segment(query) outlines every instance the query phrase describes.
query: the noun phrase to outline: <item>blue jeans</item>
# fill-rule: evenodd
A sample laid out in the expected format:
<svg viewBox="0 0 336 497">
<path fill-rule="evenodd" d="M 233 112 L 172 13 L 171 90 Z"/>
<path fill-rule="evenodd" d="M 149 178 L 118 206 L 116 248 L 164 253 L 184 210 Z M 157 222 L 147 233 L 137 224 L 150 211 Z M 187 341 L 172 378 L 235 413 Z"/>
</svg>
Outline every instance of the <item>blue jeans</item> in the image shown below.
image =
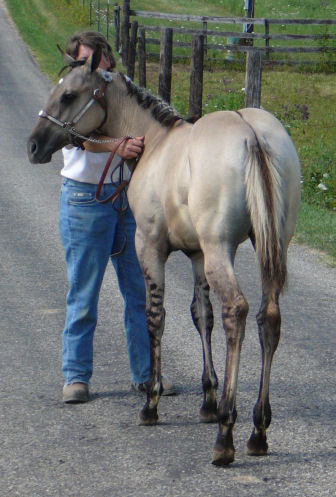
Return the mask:
<svg viewBox="0 0 336 497">
<path fill-rule="evenodd" d="M 112 253 L 119 251 L 123 243 L 124 235 L 119 213 L 114 209 L 111 203 L 99 204 L 95 199 L 96 185 L 64 179 L 61 192 L 59 225 L 61 238 L 64 249 L 69 285 L 65 326 L 63 334 L 62 369 L 66 384 L 80 382 L 89 383 L 93 367 L 93 336 L 97 321 L 97 310 L 99 294 L 105 270 Z M 124 215 L 124 223 L 127 240 L 126 247 L 122 254 L 111 258 L 117 275 L 119 285 L 124 301 L 124 320 L 132 382 L 139 383 L 147 381 L 150 374 L 150 356 L 149 341 L 145 316 L 145 290 L 143 278 L 134 247 L 135 221 L 129 207 Z M 109 195 L 115 190 L 112 184 L 106 184 L 101 190 L 100 199 Z"/>
</svg>

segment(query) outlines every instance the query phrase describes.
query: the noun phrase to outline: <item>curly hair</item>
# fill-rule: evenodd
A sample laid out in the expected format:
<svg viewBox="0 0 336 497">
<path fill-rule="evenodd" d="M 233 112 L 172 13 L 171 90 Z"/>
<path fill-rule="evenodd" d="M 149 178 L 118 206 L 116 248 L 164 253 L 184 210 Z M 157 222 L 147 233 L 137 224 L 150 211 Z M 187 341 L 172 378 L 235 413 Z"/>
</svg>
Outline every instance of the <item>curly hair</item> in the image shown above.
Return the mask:
<svg viewBox="0 0 336 497">
<path fill-rule="evenodd" d="M 100 32 L 94 31 L 83 31 L 75 33 L 67 42 L 66 45 L 66 53 L 75 59 L 77 58 L 80 45 L 86 45 L 94 50 L 99 47 L 101 48 L 104 55 L 110 62 L 110 67 L 111 71 L 116 65 L 116 62 L 110 45 L 107 40 Z"/>
</svg>

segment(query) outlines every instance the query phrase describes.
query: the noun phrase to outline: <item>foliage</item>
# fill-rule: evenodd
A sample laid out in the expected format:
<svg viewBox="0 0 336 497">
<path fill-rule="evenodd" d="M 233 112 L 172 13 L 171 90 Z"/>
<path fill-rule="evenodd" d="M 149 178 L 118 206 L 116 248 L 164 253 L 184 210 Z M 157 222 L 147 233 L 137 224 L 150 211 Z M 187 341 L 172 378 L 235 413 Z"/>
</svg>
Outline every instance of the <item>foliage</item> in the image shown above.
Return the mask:
<svg viewBox="0 0 336 497">
<path fill-rule="evenodd" d="M 335 211 L 336 213 L 336 151 L 334 147 L 328 147 L 324 142 L 323 137 L 319 137 L 312 145 L 306 145 L 309 149 L 310 163 L 303 172 L 303 188 L 302 199 L 314 205 Z"/>
<path fill-rule="evenodd" d="M 73 33 L 75 24 L 77 30 L 87 26 L 88 14 L 87 9 L 83 9 L 82 3 L 77 0 L 6 0 L 7 7 L 18 28 L 23 39 L 27 43 L 36 59 L 48 76 L 53 80 L 61 66 L 60 55 L 56 48 L 57 43 L 61 44 Z"/>
</svg>

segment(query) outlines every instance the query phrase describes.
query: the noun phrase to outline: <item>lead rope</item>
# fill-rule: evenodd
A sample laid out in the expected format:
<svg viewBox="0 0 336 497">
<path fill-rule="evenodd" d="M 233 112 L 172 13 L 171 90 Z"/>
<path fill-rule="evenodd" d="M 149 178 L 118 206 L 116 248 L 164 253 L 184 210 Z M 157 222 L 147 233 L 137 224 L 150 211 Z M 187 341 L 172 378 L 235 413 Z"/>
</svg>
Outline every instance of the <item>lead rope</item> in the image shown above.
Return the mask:
<svg viewBox="0 0 336 497">
<path fill-rule="evenodd" d="M 125 136 L 114 143 L 112 150 L 109 156 L 104 169 L 96 190 L 95 199 L 98 203 L 103 204 L 111 201 L 114 209 L 119 213 L 124 239 L 121 249 L 117 252 L 111 253 L 111 257 L 115 257 L 121 255 L 126 248 L 127 238 L 124 219 L 124 214 L 129 206 L 123 207 L 123 197 L 126 197 L 125 189 L 129 182 L 129 181 L 123 179 L 123 173 L 124 159 L 121 159 L 111 172 L 111 184 L 116 185 L 113 181 L 113 174 L 119 167 L 119 183 L 114 192 L 110 195 L 103 199 L 99 199 L 100 193 L 112 161 L 119 146 L 131 138 L 130 136 Z M 120 208 L 115 207 L 114 203 L 120 196 Z"/>
<path fill-rule="evenodd" d="M 129 207 L 125 188 L 120 192 L 119 197 L 120 207 L 118 208 L 113 200 L 112 204 L 113 208 L 118 212 L 123 236 L 123 241 L 120 249 L 116 252 L 111 252 L 111 257 L 116 257 L 121 255 L 125 251 L 127 242 L 127 236 L 125 224 L 125 220 L 124 216 L 126 212 Z M 119 168 L 119 186 L 124 182 L 123 178 L 124 168 L 124 161 L 120 161 L 116 167 L 111 174 L 111 181 L 114 172 L 118 166 Z M 130 182 L 125 182 L 128 183 Z"/>
</svg>

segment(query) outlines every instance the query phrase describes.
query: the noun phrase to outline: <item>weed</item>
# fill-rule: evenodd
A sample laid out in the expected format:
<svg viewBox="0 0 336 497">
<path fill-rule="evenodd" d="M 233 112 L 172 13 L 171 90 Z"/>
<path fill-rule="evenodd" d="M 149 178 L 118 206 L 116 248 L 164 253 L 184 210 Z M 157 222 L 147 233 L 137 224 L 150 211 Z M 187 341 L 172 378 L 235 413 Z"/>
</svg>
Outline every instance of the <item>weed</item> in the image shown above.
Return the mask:
<svg viewBox="0 0 336 497">
<path fill-rule="evenodd" d="M 219 110 L 236 110 L 241 109 L 244 105 L 244 100 L 245 96 L 243 90 L 239 93 L 232 90 L 229 90 L 224 93 L 219 95 L 208 94 L 205 99 L 204 105 L 205 109 L 205 113 L 213 112 Z"/>
<path fill-rule="evenodd" d="M 336 154 L 335 149 L 326 147 L 322 140 L 320 139 L 311 145 L 311 163 L 303 170 L 303 176 L 302 199 L 308 203 L 331 210 L 336 211 Z M 319 152 L 315 153 L 317 149 Z"/>
</svg>

